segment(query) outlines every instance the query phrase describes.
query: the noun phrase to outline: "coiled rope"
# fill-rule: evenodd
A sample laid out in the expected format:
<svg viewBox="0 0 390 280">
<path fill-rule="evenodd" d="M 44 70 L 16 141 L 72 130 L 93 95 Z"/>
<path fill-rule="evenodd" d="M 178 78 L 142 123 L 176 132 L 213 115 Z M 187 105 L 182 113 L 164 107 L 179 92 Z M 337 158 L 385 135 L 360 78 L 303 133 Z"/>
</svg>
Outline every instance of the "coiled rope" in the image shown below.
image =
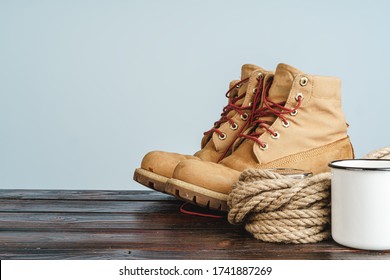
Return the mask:
<svg viewBox="0 0 390 280">
<path fill-rule="evenodd" d="M 389 146 L 373 151 L 363 157 L 363 159 L 390 159 L 390 146 Z"/>
<path fill-rule="evenodd" d="M 245 229 L 258 239 L 269 242 L 297 243 L 297 244 L 318 242 L 330 238 L 330 195 L 331 173 L 323 173 L 303 179 L 294 179 L 268 170 L 256 169 L 248 169 L 241 173 L 239 181 L 234 184 L 228 199 L 229 212 L 228 217 L 229 222 L 233 224 L 245 224 Z M 363 159 L 390 159 L 390 146 L 368 153 Z"/>
</svg>

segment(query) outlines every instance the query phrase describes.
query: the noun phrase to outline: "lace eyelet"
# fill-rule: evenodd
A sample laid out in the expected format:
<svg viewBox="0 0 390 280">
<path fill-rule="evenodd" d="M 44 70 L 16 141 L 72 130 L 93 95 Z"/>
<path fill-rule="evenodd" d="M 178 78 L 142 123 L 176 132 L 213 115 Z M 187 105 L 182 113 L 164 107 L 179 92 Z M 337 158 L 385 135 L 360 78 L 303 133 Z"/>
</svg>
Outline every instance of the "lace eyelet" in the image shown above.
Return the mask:
<svg viewBox="0 0 390 280">
<path fill-rule="evenodd" d="M 271 138 L 276 139 L 277 139 L 281 136 L 280 135 L 279 133 L 275 131 L 274 134 L 271 134 Z"/>
<path fill-rule="evenodd" d="M 283 121 L 282 119 L 282 126 L 286 128 L 288 128 L 290 126 L 290 122 L 286 120 L 287 121 Z"/>
<path fill-rule="evenodd" d="M 268 149 L 268 144 L 264 142 L 263 145 L 259 145 L 260 149 L 264 151 Z"/>
<path fill-rule="evenodd" d="M 298 110 L 295 110 L 291 112 L 290 115 L 292 116 L 296 116 L 298 112 Z"/>
<path fill-rule="evenodd" d="M 240 118 L 245 121 L 248 119 L 249 115 L 247 113 L 243 113 L 245 114 L 240 115 Z"/>
<path fill-rule="evenodd" d="M 232 125 L 231 123 L 230 128 L 233 130 L 237 130 L 238 129 L 238 125 L 239 124 L 235 123 Z"/>
<path fill-rule="evenodd" d="M 258 73 L 256 79 L 259 80 L 259 79 L 264 77 L 263 73 L 259 72 L 261 73 Z"/>
<path fill-rule="evenodd" d="M 221 140 L 225 140 L 227 137 L 226 133 L 223 133 L 221 134 L 217 137 Z"/>
<path fill-rule="evenodd" d="M 302 93 L 297 93 L 295 97 L 295 99 L 296 101 L 303 100 L 304 97 Z"/>
<path fill-rule="evenodd" d="M 300 80 L 300 85 L 302 86 L 306 86 L 308 83 L 308 78 L 306 77 L 302 77 Z"/>
</svg>

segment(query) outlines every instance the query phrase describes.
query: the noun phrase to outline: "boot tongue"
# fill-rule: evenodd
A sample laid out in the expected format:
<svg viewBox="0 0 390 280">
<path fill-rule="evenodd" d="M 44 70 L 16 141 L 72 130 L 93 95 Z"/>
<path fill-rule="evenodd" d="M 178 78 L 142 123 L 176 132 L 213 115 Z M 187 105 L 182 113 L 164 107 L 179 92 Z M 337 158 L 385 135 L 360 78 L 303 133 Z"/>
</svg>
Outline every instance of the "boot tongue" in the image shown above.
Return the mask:
<svg viewBox="0 0 390 280">
<path fill-rule="evenodd" d="M 241 80 L 248 78 L 249 78 L 252 73 L 257 70 L 262 70 L 262 68 L 258 66 L 251 64 L 244 64 L 241 69 Z"/>
<path fill-rule="evenodd" d="M 252 75 L 254 71 L 258 71 L 259 70 L 263 72 L 265 71 L 264 69 L 256 65 L 252 64 L 244 64 L 241 69 L 241 80 L 247 79 L 248 78 Z M 240 89 L 238 94 L 242 94 L 246 92 L 248 86 L 248 82 L 246 82 Z M 245 98 L 242 98 L 235 103 L 235 105 L 242 106 L 245 100 Z M 229 114 L 230 117 L 234 115 L 236 113 L 235 111 L 231 111 Z M 231 82 L 230 87 L 232 87 L 233 86 Z"/>
<path fill-rule="evenodd" d="M 301 71 L 293 67 L 286 64 L 279 64 L 276 69 L 273 82 L 268 95 L 270 100 L 278 103 L 287 101 L 290 92 L 294 79 L 298 74 L 302 73 Z"/>
<path fill-rule="evenodd" d="M 264 69 L 260 67 L 253 64 L 243 64 L 241 68 L 241 80 L 243 80 L 249 78 L 253 72 L 258 70 L 262 71 L 266 71 Z M 202 148 L 207 144 L 209 140 L 212 136 L 212 134 L 207 134 L 203 137 L 201 146 Z M 236 94 L 244 94 L 246 91 L 248 84 L 249 83 L 244 83 L 244 86 L 240 87 L 238 93 Z M 245 99 L 246 98 L 242 98 L 236 102 L 235 101 L 235 105 L 240 106 L 242 106 Z M 227 115 L 227 116 L 232 117 L 236 114 L 236 110 L 231 110 Z M 239 81 L 235 80 L 229 83 L 229 89 L 239 82 Z M 231 99 L 235 96 L 237 95 L 230 93 L 229 98 L 231 103 Z"/>
<path fill-rule="evenodd" d="M 290 93 L 294 79 L 299 74 L 303 72 L 290 66 L 285 64 L 279 64 L 276 69 L 271 87 L 269 90 L 268 95 L 268 99 L 276 103 L 282 103 L 286 102 Z M 272 124 L 276 120 L 276 115 L 270 115 L 261 117 L 262 120 Z M 254 132 L 261 134 L 265 132 L 264 128 L 260 126 L 256 128 Z M 249 142 L 248 140 L 244 142 Z"/>
</svg>

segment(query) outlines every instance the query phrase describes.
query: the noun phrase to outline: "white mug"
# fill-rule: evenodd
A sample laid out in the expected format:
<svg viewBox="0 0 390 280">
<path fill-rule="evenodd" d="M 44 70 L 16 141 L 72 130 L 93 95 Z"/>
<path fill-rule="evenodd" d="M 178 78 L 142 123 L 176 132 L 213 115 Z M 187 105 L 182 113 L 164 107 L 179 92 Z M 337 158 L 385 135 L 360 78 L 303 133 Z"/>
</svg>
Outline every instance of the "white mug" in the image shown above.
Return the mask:
<svg viewBox="0 0 390 280">
<path fill-rule="evenodd" d="M 335 241 L 342 245 L 354 248 L 370 250 L 386 250 L 390 249 L 390 160 L 365 160 L 343 160 L 335 161 L 329 164 L 332 173 L 331 186 L 331 226 L 332 236 Z"/>
</svg>

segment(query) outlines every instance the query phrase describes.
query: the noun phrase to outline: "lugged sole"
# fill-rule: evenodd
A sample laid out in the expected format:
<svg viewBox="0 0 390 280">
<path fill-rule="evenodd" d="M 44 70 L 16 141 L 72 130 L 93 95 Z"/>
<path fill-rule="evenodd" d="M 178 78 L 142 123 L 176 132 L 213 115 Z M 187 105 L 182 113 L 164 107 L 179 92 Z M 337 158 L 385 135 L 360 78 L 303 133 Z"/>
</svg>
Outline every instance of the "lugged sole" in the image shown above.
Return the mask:
<svg viewBox="0 0 390 280">
<path fill-rule="evenodd" d="M 169 178 L 166 177 L 141 168 L 137 168 L 134 173 L 133 179 L 137 182 L 151 189 L 161 192 L 166 193 L 166 184 Z"/>
<path fill-rule="evenodd" d="M 189 183 L 180 180 L 174 179 L 169 179 L 166 185 L 165 192 L 174 196 L 181 200 L 189 202 L 196 205 L 210 209 L 227 212 L 228 210 L 227 201 L 228 195 L 212 191 Z"/>
</svg>

